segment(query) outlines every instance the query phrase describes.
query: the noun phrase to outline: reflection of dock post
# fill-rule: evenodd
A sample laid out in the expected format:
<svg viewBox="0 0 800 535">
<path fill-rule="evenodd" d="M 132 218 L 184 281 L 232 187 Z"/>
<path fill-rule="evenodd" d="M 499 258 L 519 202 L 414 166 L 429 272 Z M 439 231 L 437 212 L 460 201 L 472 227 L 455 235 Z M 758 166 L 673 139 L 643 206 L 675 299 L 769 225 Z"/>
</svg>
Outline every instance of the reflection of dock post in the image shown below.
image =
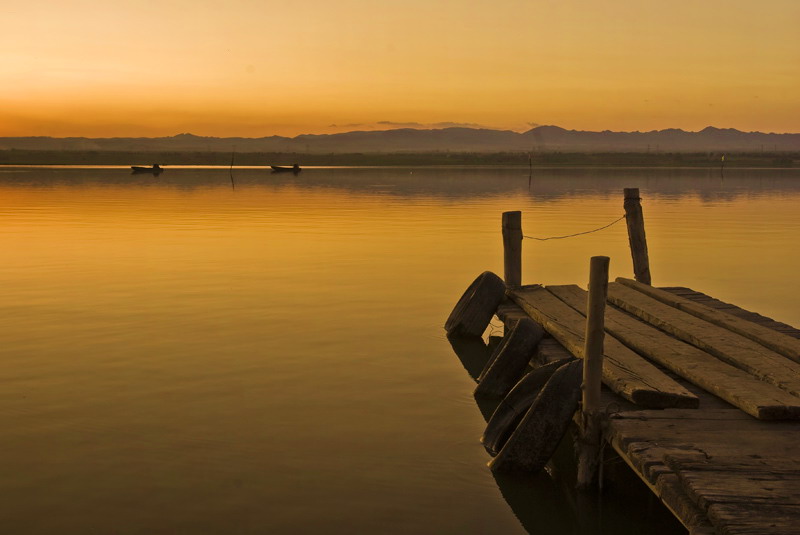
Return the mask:
<svg viewBox="0 0 800 535">
<path fill-rule="evenodd" d="M 521 256 L 523 235 L 521 225 L 521 211 L 510 211 L 502 213 L 502 229 L 504 252 L 504 279 L 507 288 L 519 288 L 521 285 Z"/>
<path fill-rule="evenodd" d="M 624 207 L 630 246 L 633 263 L 635 280 L 651 286 L 651 278 L 647 246 L 641 202 L 638 188 L 624 188 Z"/>
<path fill-rule="evenodd" d="M 583 489 L 589 488 L 595 479 L 601 450 L 602 434 L 600 425 L 601 409 L 600 397 L 602 376 L 604 331 L 604 317 L 608 283 L 609 257 L 598 256 L 591 258 L 584 353 L 580 439 L 578 445 L 578 464 L 577 487 Z"/>
</svg>

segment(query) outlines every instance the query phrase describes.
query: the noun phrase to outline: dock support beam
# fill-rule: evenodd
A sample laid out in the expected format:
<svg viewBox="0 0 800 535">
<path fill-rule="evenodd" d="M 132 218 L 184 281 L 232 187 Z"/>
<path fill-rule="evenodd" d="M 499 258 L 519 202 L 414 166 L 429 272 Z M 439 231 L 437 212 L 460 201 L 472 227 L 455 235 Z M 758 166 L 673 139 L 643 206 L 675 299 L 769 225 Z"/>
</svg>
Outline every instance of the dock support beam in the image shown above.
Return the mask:
<svg viewBox="0 0 800 535">
<path fill-rule="evenodd" d="M 523 234 L 522 235 L 521 219 L 522 215 L 521 211 L 510 211 L 502 213 L 502 229 L 504 252 L 504 278 L 507 289 L 519 288 L 521 285 L 521 280 L 522 262 L 521 258 Z"/>
<path fill-rule="evenodd" d="M 624 205 L 629 241 L 633 263 L 635 280 L 644 284 L 651 285 L 651 278 L 643 215 L 640 196 L 638 188 L 624 188 Z"/>
<path fill-rule="evenodd" d="M 580 435 L 578 446 L 578 466 L 577 485 L 579 489 L 587 489 L 591 487 L 595 479 L 598 466 L 601 461 L 600 457 L 602 440 L 601 421 L 601 402 L 600 398 L 602 378 L 604 337 L 604 316 L 608 284 L 609 258 L 602 256 L 591 257 L 587 308 L 586 331 L 583 361 L 582 405 Z"/>
</svg>

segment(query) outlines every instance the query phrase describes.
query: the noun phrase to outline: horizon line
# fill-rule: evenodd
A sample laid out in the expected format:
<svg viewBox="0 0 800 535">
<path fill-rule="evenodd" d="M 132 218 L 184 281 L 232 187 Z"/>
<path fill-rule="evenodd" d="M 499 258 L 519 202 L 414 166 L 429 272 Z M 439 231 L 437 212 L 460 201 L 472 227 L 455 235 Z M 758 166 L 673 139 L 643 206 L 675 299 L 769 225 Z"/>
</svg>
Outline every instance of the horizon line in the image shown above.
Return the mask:
<svg viewBox="0 0 800 535">
<path fill-rule="evenodd" d="M 294 139 L 305 136 L 326 137 L 356 133 L 380 133 L 396 131 L 411 131 L 428 132 L 454 130 L 464 130 L 506 132 L 520 135 L 546 128 L 562 130 L 566 132 L 585 133 L 645 134 L 672 131 L 694 134 L 702 133 L 708 130 L 717 131 L 732 131 L 747 134 L 782 135 L 798 135 L 800 132 L 768 132 L 757 130 L 743 130 L 733 127 L 718 127 L 709 125 L 699 130 L 686 130 L 682 128 L 670 127 L 661 129 L 645 130 L 593 130 L 571 129 L 555 125 L 536 125 L 527 130 L 522 131 L 504 128 L 497 128 L 482 126 L 450 126 L 433 128 L 421 126 L 407 126 L 379 129 L 358 129 L 333 133 L 304 133 L 293 136 L 285 136 L 276 134 L 259 136 L 230 136 L 200 135 L 189 132 L 181 132 L 173 135 L 151 136 L 111 136 L 97 137 L 76 135 L 62 136 L 32 135 L 0 136 L 0 139 L 17 138 L 81 139 L 167 139 L 182 136 L 190 136 L 200 138 L 229 139 L 258 139 L 275 138 Z"/>
</svg>

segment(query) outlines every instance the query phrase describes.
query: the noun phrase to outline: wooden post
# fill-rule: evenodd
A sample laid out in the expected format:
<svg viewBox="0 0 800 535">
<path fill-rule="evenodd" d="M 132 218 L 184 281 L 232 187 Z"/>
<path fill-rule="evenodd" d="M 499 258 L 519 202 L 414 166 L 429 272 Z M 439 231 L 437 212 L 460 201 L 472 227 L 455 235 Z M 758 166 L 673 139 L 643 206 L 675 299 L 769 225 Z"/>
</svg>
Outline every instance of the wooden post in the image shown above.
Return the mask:
<svg viewBox="0 0 800 535">
<path fill-rule="evenodd" d="M 601 408 L 600 396 L 602 379 L 604 330 L 604 316 L 608 284 L 609 258 L 601 256 L 591 257 L 590 266 L 589 291 L 587 305 L 586 331 L 583 362 L 582 406 L 580 436 L 578 451 L 578 467 L 577 486 L 581 489 L 587 489 L 592 485 L 600 461 L 599 457 L 603 440 L 600 426 Z"/>
<path fill-rule="evenodd" d="M 635 280 L 651 286 L 651 278 L 647 246 L 641 202 L 638 188 L 624 188 L 624 206 L 631 253 L 633 262 Z"/>
<path fill-rule="evenodd" d="M 519 288 L 521 285 L 521 272 L 522 268 L 521 257 L 523 235 L 521 225 L 521 211 L 510 211 L 502 213 L 502 230 L 504 250 L 504 279 L 507 288 Z"/>
</svg>

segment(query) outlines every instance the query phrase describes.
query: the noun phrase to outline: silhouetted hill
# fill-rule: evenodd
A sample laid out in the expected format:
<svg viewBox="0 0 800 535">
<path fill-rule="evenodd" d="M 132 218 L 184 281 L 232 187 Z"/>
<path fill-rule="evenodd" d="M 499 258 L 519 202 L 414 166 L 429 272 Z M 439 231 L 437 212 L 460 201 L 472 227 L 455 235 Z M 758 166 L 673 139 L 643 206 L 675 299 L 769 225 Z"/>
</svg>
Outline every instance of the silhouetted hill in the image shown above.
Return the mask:
<svg viewBox="0 0 800 535">
<path fill-rule="evenodd" d="M 552 126 L 533 128 L 522 135 L 527 137 L 535 150 L 571 150 L 600 152 L 611 151 L 638 151 L 685 152 L 708 151 L 795 151 L 800 149 L 800 134 L 779 134 L 755 132 L 744 132 L 734 129 L 720 129 L 710 126 L 698 132 L 690 132 L 679 129 L 669 129 L 644 132 L 615 132 L 607 130 L 600 132 L 567 130 Z"/>
<path fill-rule="evenodd" d="M 555 126 L 540 126 L 523 133 L 504 130 L 465 128 L 419 129 L 398 129 L 378 131 L 357 131 L 334 134 L 310 134 L 293 137 L 274 136 L 258 138 L 233 137 L 229 138 L 203 137 L 190 134 L 154 138 L 14 137 L 0 138 L 0 149 L 64 151 L 191 152 L 252 152 L 320 153 L 431 152 L 569 151 L 580 152 L 689 152 L 716 151 L 800 151 L 800 134 L 782 134 L 740 131 L 735 129 L 721 129 L 710 126 L 698 132 L 670 129 L 645 132 L 582 131 L 568 130 Z"/>
</svg>

